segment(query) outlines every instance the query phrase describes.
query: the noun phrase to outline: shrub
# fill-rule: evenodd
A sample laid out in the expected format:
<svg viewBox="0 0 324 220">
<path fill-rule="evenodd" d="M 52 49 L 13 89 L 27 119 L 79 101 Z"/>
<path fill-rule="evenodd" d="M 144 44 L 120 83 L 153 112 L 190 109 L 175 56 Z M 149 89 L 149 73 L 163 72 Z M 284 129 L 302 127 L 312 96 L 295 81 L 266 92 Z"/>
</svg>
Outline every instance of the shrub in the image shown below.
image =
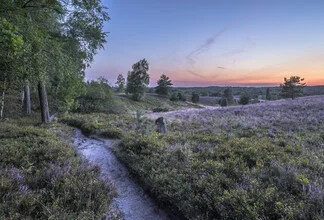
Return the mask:
<svg viewBox="0 0 324 220">
<path fill-rule="evenodd" d="M 250 99 L 249 95 L 245 94 L 244 94 L 240 96 L 239 104 L 245 105 L 249 104 L 250 100 Z"/>
<path fill-rule="evenodd" d="M 199 94 L 195 92 L 192 93 L 191 101 L 194 103 L 198 103 L 199 101 Z"/>
</svg>

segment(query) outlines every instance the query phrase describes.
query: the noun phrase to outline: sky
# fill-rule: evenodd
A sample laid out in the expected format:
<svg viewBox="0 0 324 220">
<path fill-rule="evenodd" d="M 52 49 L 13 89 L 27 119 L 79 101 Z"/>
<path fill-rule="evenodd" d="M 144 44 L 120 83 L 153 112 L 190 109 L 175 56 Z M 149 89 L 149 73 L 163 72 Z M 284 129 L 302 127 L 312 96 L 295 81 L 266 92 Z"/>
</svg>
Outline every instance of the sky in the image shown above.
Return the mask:
<svg viewBox="0 0 324 220">
<path fill-rule="evenodd" d="M 126 78 L 133 64 L 144 58 L 149 62 L 150 86 L 156 86 L 156 82 L 163 73 L 170 78 L 175 86 L 276 86 L 283 82 L 284 77 L 299 76 L 305 78 L 306 85 L 324 85 L 324 0 L 190 0 L 103 0 L 103 4 L 108 8 L 108 13 L 111 20 L 105 23 L 104 32 L 108 32 L 107 41 L 104 49 L 98 52 L 90 68 L 86 69 L 86 80 L 94 80 L 101 76 L 107 78 L 110 84 L 114 85 L 119 74 Z"/>
</svg>

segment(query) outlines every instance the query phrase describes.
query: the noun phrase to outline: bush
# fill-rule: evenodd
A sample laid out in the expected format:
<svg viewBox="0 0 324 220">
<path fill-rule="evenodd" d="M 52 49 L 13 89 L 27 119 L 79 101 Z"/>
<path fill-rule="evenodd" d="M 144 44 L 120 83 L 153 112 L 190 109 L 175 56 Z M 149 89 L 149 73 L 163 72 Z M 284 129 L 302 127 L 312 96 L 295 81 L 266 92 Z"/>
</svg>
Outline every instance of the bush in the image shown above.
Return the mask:
<svg viewBox="0 0 324 220">
<path fill-rule="evenodd" d="M 240 96 L 239 104 L 245 105 L 249 104 L 250 100 L 250 97 L 246 94 L 244 94 Z"/>
</svg>

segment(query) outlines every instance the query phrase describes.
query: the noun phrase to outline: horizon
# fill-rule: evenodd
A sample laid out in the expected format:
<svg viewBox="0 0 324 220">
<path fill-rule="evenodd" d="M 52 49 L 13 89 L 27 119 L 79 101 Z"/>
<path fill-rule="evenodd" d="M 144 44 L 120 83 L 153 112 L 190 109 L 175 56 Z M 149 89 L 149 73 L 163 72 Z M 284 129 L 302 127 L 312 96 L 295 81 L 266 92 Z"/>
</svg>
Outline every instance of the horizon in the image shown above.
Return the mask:
<svg viewBox="0 0 324 220">
<path fill-rule="evenodd" d="M 324 2 L 315 0 L 311 1 L 292 0 L 282 1 L 263 1 L 251 0 L 243 1 L 181 0 L 139 0 L 135 1 L 125 0 L 103 0 L 104 5 L 109 8 L 108 13 L 111 19 L 104 27 L 104 31 L 109 32 L 105 49 L 100 51 L 94 58 L 91 68 L 86 68 L 86 80 L 94 80 L 101 76 L 105 77 L 113 85 L 116 81 L 117 77 L 120 73 L 126 78 L 128 72 L 133 64 L 144 58 L 149 62 L 150 87 L 154 87 L 162 74 L 168 75 L 176 87 L 236 86 L 243 87 L 266 87 L 279 86 L 285 79 L 296 75 L 304 78 L 307 86 L 324 85 L 324 29 L 324 15 L 321 11 L 324 7 Z"/>
</svg>

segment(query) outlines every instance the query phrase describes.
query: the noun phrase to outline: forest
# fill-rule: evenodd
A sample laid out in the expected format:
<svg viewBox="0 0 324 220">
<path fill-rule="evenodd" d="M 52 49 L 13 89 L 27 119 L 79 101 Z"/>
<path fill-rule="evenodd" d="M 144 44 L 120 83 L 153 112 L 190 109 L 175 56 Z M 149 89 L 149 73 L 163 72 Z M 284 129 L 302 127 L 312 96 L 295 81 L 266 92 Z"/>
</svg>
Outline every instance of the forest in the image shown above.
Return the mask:
<svg viewBox="0 0 324 220">
<path fill-rule="evenodd" d="M 189 87 L 173 87 L 172 78 L 162 72 L 156 87 L 150 87 L 150 60 L 142 59 L 132 65 L 128 73 L 117 77 L 116 82 L 109 82 L 103 77 L 89 81 L 85 81 L 85 69 L 91 65 L 95 55 L 104 45 L 110 34 L 103 32 L 103 24 L 109 20 L 107 9 L 100 0 L 85 1 L 79 0 L 3 0 L 0 5 L 0 90 L 1 94 L 0 121 L 0 219 L 135 219 L 126 214 L 131 211 L 118 204 L 120 193 L 118 187 L 110 177 L 106 177 L 101 166 L 88 160 L 82 153 L 84 141 L 105 143 L 109 140 L 117 144 L 106 147 L 128 171 L 134 185 L 139 185 L 145 197 L 150 197 L 169 217 L 155 213 L 161 219 L 324 219 L 324 86 L 307 86 L 307 80 L 295 75 L 283 79 L 282 84 L 275 87 L 237 87 L 233 86 Z M 163 117 L 165 129 L 163 133 L 157 129 L 157 119 Z M 85 136 L 76 141 L 76 127 Z"/>
</svg>

